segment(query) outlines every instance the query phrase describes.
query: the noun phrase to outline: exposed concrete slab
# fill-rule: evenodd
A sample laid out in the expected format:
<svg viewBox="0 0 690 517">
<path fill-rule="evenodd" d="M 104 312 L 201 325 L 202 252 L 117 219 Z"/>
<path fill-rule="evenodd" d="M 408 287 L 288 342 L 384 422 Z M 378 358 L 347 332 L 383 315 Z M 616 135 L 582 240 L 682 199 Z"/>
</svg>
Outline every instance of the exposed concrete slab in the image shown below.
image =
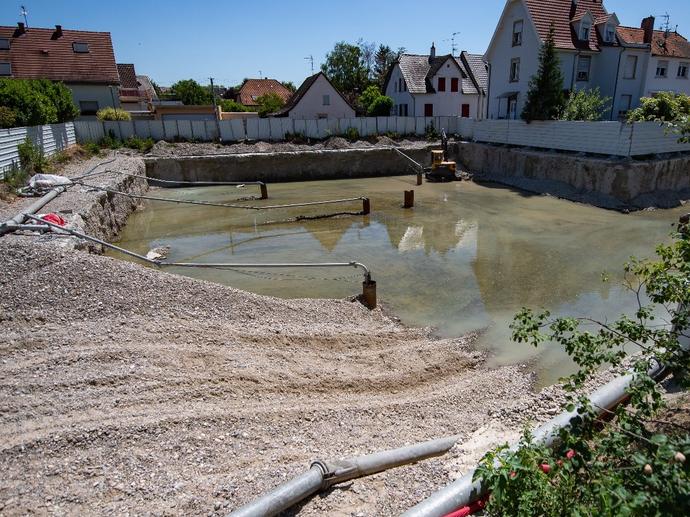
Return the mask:
<svg viewBox="0 0 690 517">
<path fill-rule="evenodd" d="M 390 148 L 370 149 L 326 150 L 291 152 L 242 154 L 167 158 L 152 158 L 146 160 L 147 175 L 152 178 L 180 181 L 253 181 L 280 182 L 392 176 L 411 173 L 412 164 Z M 430 160 L 430 148 L 402 149 L 406 154 L 422 164 L 428 164 Z"/>
</svg>

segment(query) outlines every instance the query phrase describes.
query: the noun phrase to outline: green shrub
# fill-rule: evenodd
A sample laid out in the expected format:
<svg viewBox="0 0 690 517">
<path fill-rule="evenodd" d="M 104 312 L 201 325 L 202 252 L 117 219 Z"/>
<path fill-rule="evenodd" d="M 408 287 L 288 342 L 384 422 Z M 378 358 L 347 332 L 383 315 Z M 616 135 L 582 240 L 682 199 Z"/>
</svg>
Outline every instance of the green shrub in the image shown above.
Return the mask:
<svg viewBox="0 0 690 517">
<path fill-rule="evenodd" d="M 46 172 L 49 164 L 45 157 L 41 148 L 33 144 L 28 137 L 24 142 L 17 146 L 21 169 L 29 175 Z"/>
<path fill-rule="evenodd" d="M 10 191 L 14 193 L 18 189 L 26 186 L 29 174 L 20 167 L 15 164 L 11 166 L 10 170 L 6 171 L 5 172 L 1 182 L 9 187 Z"/>
<path fill-rule="evenodd" d="M 17 113 L 12 109 L 5 106 L 0 106 L 0 128 L 9 128 L 16 127 L 17 119 Z"/>
<path fill-rule="evenodd" d="M 378 96 L 372 103 L 369 107 L 367 113 L 368 116 L 378 116 L 385 117 L 390 116 L 394 103 L 393 99 L 387 96 Z"/>
<path fill-rule="evenodd" d="M 126 147 L 137 150 L 143 153 L 149 151 L 154 145 L 154 140 L 150 138 L 143 139 L 135 136 L 132 136 L 125 140 L 123 145 Z"/>
<path fill-rule="evenodd" d="M 70 91 L 61 83 L 55 83 L 45 80 L 5 79 L 0 79 L 0 105 L 12 110 L 16 115 L 15 124 L 22 126 L 30 126 L 65 122 L 74 119 L 80 112 L 73 103 Z"/>
<path fill-rule="evenodd" d="M 684 118 L 690 115 L 690 96 L 683 94 L 678 94 L 671 92 L 659 92 L 653 97 L 646 97 L 641 99 L 641 103 L 639 107 L 629 112 L 628 117 L 628 122 L 648 121 L 667 122 L 673 122 L 680 121 Z"/>
<path fill-rule="evenodd" d="M 672 244 L 657 247 L 657 259 L 652 261 L 633 260 L 625 267 L 626 284 L 639 304 L 633 317 L 623 316 L 618 321 L 600 321 L 595 318 L 552 318 L 547 311 L 536 313 L 524 308 L 511 325 L 514 341 L 538 346 L 541 342 L 560 343 L 578 367 L 578 371 L 562 381 L 569 399 L 563 409 L 577 412 L 577 418 L 560 432 L 558 442 L 552 449 L 534 441 L 527 431 L 516 450 L 503 447 L 486 454 L 474 476 L 492 493 L 486 510 L 489 515 L 633 516 L 652 515 L 686 515 L 690 500 L 690 429 L 660 420 L 657 415 L 664 406 L 663 389 L 648 373 L 651 364 L 663 364 L 681 389 L 690 387 L 690 352 L 683 347 L 690 321 L 690 230 L 687 226 L 676 233 Z M 630 367 L 635 375 L 627 391 L 629 399 L 601 419 L 582 391 L 595 379 L 603 366 L 621 369 Z M 630 348 L 638 353 L 629 356 Z"/>
<path fill-rule="evenodd" d="M 371 105 L 376 99 L 382 96 L 382 94 L 378 86 L 372 85 L 365 89 L 363 93 L 358 97 L 358 103 L 365 112 L 368 112 Z"/>
<path fill-rule="evenodd" d="M 131 121 L 131 114 L 123 109 L 110 107 L 106 107 L 98 110 L 97 115 L 98 120 L 103 121 Z"/>
<path fill-rule="evenodd" d="M 356 141 L 360 139 L 360 134 L 357 128 L 353 127 L 351 127 L 346 130 L 345 134 L 345 138 L 351 142 L 352 142 Z"/>
<path fill-rule="evenodd" d="M 425 138 L 430 141 L 433 141 L 438 139 L 440 135 L 439 134 L 434 125 L 432 121 L 425 129 Z"/>
<path fill-rule="evenodd" d="M 285 102 L 281 97 L 274 92 L 270 92 L 257 98 L 256 100 L 258 107 L 258 112 L 260 117 L 267 117 L 268 115 L 277 111 L 284 106 Z"/>
<path fill-rule="evenodd" d="M 82 147 L 88 156 L 92 156 L 99 155 L 101 151 L 101 148 L 99 144 L 94 142 L 88 142 L 84 144 L 83 143 Z"/>
<path fill-rule="evenodd" d="M 223 99 L 218 102 L 223 112 L 249 112 L 253 110 L 244 105 L 232 100 Z"/>
<path fill-rule="evenodd" d="M 563 111 L 559 118 L 560 120 L 577 121 L 598 121 L 602 120 L 604 114 L 610 107 L 611 98 L 607 97 L 602 97 L 599 88 L 589 90 L 579 90 L 572 92 L 570 96 L 567 100 Z"/>
<path fill-rule="evenodd" d="M 111 131 L 98 141 L 99 147 L 104 148 L 115 150 L 122 147 L 122 141 L 116 137 L 114 133 Z"/>
</svg>

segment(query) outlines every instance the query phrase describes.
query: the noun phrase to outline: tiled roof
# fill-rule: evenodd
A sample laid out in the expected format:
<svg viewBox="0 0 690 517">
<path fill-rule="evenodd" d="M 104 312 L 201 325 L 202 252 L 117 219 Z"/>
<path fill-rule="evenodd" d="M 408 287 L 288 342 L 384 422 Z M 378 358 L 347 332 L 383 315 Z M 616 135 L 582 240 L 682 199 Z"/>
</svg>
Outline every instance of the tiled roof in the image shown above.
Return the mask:
<svg viewBox="0 0 690 517">
<path fill-rule="evenodd" d="M 478 94 L 476 82 L 471 76 L 472 70 L 468 71 L 467 67 L 460 58 L 455 58 L 451 55 L 440 56 L 430 59 L 428 55 L 422 55 L 404 54 L 400 56 L 399 65 L 409 93 L 416 94 L 435 93 L 436 91 L 431 80 L 449 59 L 454 61 L 461 70 L 462 78 L 462 93 L 469 94 Z"/>
<path fill-rule="evenodd" d="M 479 88 L 485 95 L 488 89 L 488 72 L 487 65 L 482 55 L 468 53 L 463 51 L 460 58 L 463 59 L 466 64 L 466 68 L 469 68 L 478 88 Z"/>
<path fill-rule="evenodd" d="M 120 84 L 110 33 L 67 30 L 62 29 L 62 35 L 58 36 L 55 29 L 36 28 L 32 27 L 21 33 L 16 27 L 0 26 L 0 37 L 9 39 L 11 50 L 0 50 L 0 61 L 10 60 L 13 78 L 38 79 L 48 79 L 56 81 L 113 84 Z M 88 43 L 88 52 L 78 53 L 73 50 L 73 43 Z"/>
<path fill-rule="evenodd" d="M 542 41 L 546 40 L 552 23 L 554 23 L 556 48 L 574 50 L 576 49 L 598 51 L 602 43 L 597 29 L 593 26 L 590 32 L 590 38 L 588 42 L 580 41 L 572 28 L 571 21 L 581 18 L 586 12 L 590 12 L 594 20 L 598 21 L 609 16 L 601 0 L 579 0 L 574 7 L 572 0 L 524 0 L 536 27 L 539 36 Z"/>
<path fill-rule="evenodd" d="M 133 64 L 122 64 L 118 63 L 117 68 L 122 88 L 133 89 L 137 89 L 138 85 L 136 75 L 135 68 Z"/>
<path fill-rule="evenodd" d="M 345 101 L 347 105 L 354 109 L 348 100 L 343 95 L 331 82 L 326 75 L 321 72 L 319 72 L 307 78 L 297 90 L 290 98 L 285 106 L 272 115 L 276 117 L 287 117 L 290 111 L 295 108 L 304 96 L 320 76 L 323 76 L 331 86 L 341 97 Z"/>
<path fill-rule="evenodd" d="M 239 90 L 238 98 L 240 103 L 246 106 L 257 106 L 256 99 L 261 96 L 272 92 L 277 94 L 286 102 L 293 93 L 275 79 L 247 79 Z"/>
<path fill-rule="evenodd" d="M 654 30 L 651 47 L 652 55 L 658 56 L 690 58 L 690 43 L 686 38 L 675 32 L 670 32 L 667 34 L 663 31 Z M 617 31 L 620 39 L 626 43 L 640 45 L 644 44 L 644 30 L 640 28 L 625 27 L 620 26 Z"/>
</svg>

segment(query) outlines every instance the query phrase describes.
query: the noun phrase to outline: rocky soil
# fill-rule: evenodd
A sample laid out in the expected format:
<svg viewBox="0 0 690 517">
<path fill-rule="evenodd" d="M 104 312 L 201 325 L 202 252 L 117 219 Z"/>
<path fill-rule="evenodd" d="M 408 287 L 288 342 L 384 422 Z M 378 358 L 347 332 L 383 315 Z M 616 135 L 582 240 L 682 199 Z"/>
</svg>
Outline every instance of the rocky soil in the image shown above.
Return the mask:
<svg viewBox="0 0 690 517">
<path fill-rule="evenodd" d="M 514 437 L 528 420 L 542 421 L 557 413 L 564 395 L 552 388 L 535 395 L 525 367 L 486 368 L 483 356 L 472 348 L 473 337 L 437 340 L 429 329 L 408 329 L 380 310 L 369 311 L 353 300 L 281 300 L 260 296 L 73 249 L 75 239 L 51 235 L 9 236 L 0 239 L 0 465 L 0 515 L 73 514 L 222 515 L 308 468 L 311 461 L 359 455 L 450 435 L 460 434 L 463 440 L 446 456 L 348 483 L 311 499 L 292 512 L 302 515 L 397 515 L 468 470 L 490 446 Z M 107 236 L 116 231 L 136 203 L 77 185 L 44 210 L 59 212 L 90 233 Z M 138 180 L 111 173 L 92 177 L 88 183 L 135 191 L 146 188 Z M 141 159 L 121 157 L 106 169 L 139 171 Z M 32 201 L 22 200 L 0 209 L 2 220 Z M 98 163 L 92 161 L 66 173 L 73 176 Z"/>
<path fill-rule="evenodd" d="M 261 142 L 229 144 L 225 145 L 208 143 L 169 143 L 162 141 L 156 143 L 147 156 L 154 157 L 195 156 L 212 155 L 283 152 L 350 149 L 369 149 L 379 147 L 425 148 L 434 143 L 423 139 L 412 139 L 394 140 L 386 136 L 380 136 L 365 140 L 351 142 L 341 137 L 332 137 L 324 141 L 313 141 L 309 143 L 291 143 L 287 142 L 277 143 Z"/>
</svg>

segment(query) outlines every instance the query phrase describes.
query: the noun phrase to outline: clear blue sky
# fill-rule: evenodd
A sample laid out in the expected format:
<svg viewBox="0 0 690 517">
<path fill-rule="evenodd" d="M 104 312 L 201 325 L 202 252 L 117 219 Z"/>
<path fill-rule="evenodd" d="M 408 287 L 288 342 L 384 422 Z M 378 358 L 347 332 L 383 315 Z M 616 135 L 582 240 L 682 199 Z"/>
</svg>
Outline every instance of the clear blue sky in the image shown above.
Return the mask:
<svg viewBox="0 0 690 517">
<path fill-rule="evenodd" d="M 292 81 L 297 85 L 310 73 L 310 66 L 305 57 L 313 54 L 316 69 L 336 41 L 354 42 L 360 38 L 396 48 L 402 46 L 412 53 L 427 53 L 431 42 L 435 41 L 439 52 L 450 53 L 450 35 L 458 30 L 457 43 L 460 49 L 480 54 L 485 51 L 504 5 L 504 0 L 438 0 L 434 2 L 407 0 L 369 2 L 361 0 L 253 1 L 209 1 L 170 0 L 157 2 L 148 0 L 25 0 L 30 25 L 45 27 L 61 24 L 66 28 L 111 32 L 117 61 L 135 64 L 137 73 L 148 75 L 161 85 L 169 85 L 178 79 L 193 78 L 204 83 L 212 75 L 221 84 L 232 85 L 247 77 L 263 76 Z M 644 16 L 669 12 L 673 26 L 677 25 L 680 33 L 690 37 L 690 11 L 687 0 L 604 0 L 607 10 L 617 13 L 623 25 L 638 26 Z M 1 25 L 12 25 L 18 21 L 21 1 L 3 0 L 0 6 Z M 662 23 L 657 15 L 657 26 Z"/>
</svg>

